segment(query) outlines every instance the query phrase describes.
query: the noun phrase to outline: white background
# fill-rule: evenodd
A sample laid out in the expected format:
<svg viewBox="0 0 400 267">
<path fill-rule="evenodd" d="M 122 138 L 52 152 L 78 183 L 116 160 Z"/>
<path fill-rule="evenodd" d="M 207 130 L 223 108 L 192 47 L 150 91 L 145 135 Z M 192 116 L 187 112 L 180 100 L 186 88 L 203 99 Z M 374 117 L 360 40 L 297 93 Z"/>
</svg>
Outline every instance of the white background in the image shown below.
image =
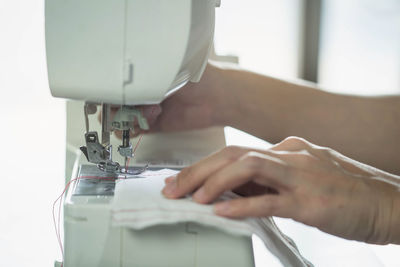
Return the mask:
<svg viewBox="0 0 400 267">
<path fill-rule="evenodd" d="M 54 259 L 60 258 L 51 218 L 51 204 L 62 190 L 64 181 L 65 128 L 65 103 L 50 96 L 47 80 L 44 39 L 44 9 L 42 0 L 0 0 L 0 138 L 1 146 L 0 165 L 2 169 L 0 176 L 0 266 L 52 266 Z M 323 36 L 320 77 L 322 82 L 332 89 L 365 94 L 399 92 L 399 37 L 398 30 L 399 12 L 397 0 L 373 1 L 352 1 L 338 0 L 330 2 L 324 26 L 331 32 Z M 217 52 L 239 55 L 242 66 L 263 73 L 290 78 L 296 77 L 298 73 L 298 30 L 300 1 L 292 0 L 273 1 L 269 0 L 222 0 L 222 8 L 218 12 L 216 43 Z M 318 266 L 383 266 L 398 266 L 399 246 L 378 247 L 347 241 L 323 234 L 317 230 L 286 220 L 278 220 L 284 231 L 296 240 L 302 252 Z M 263 146 L 263 142 L 228 128 L 228 143 Z M 376 9 L 381 3 L 392 5 L 387 9 Z M 260 257 L 259 266 L 267 265 Z M 347 58 L 353 55 L 351 59 L 343 60 L 345 49 Z M 343 26 L 350 32 L 343 33 Z"/>
<path fill-rule="evenodd" d="M 43 2 L 38 0 L 0 0 L 0 113 L 1 123 L 0 139 L 1 145 L 0 165 L 2 169 L 0 176 L 0 266 L 53 266 L 54 259 L 59 256 L 51 216 L 52 202 L 61 191 L 64 181 L 65 127 L 65 110 L 64 101 L 52 98 L 48 88 L 45 56 Z"/>
</svg>

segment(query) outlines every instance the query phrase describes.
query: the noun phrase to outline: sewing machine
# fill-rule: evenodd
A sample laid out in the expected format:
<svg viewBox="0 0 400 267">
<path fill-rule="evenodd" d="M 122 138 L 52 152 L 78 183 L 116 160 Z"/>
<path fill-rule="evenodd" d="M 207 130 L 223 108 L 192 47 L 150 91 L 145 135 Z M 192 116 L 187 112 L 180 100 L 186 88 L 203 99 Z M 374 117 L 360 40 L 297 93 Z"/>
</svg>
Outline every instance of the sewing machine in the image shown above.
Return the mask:
<svg viewBox="0 0 400 267">
<path fill-rule="evenodd" d="M 52 96 L 84 101 L 82 111 L 85 124 L 85 132 L 82 137 L 81 154 L 77 154 L 71 177 L 90 176 L 118 177 L 121 173 L 135 173 L 145 166 L 139 164 L 133 168 L 126 168 L 128 160 L 134 157 L 130 136 L 135 127 L 133 120 L 143 129 L 149 128 L 146 118 L 133 106 L 147 104 L 157 104 L 189 82 L 198 82 L 205 68 L 213 39 L 215 10 L 221 2 L 217 0 L 67 0 L 46 0 L 46 46 L 49 82 Z M 138 231 L 110 226 L 110 204 L 113 198 L 115 181 L 89 180 L 82 179 L 71 185 L 64 203 L 64 267 L 119 266 L 254 266 L 251 238 L 234 236 L 209 227 L 193 223 L 185 223 L 174 225 L 161 225 Z M 91 114 L 95 114 L 101 104 L 101 134 L 92 129 Z M 115 130 L 122 131 L 122 140 L 116 152 L 112 150 L 110 138 Z M 150 151 L 159 142 L 155 141 L 142 148 Z M 172 166 L 167 164 L 158 166 L 151 164 L 148 168 L 154 169 Z M 111 113 L 114 106 L 120 107 L 115 115 Z M 115 153 L 123 159 L 123 163 L 115 159 Z M 180 168 L 186 164 L 171 167 Z M 73 117 L 74 124 L 79 118 Z"/>
</svg>

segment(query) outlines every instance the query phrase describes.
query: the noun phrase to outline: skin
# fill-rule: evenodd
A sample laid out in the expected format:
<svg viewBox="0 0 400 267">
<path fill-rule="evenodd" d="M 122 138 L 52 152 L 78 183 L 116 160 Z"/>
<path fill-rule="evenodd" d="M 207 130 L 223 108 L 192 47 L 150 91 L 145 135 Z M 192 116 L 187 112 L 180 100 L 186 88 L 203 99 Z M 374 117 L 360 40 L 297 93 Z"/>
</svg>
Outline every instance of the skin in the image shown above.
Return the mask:
<svg viewBox="0 0 400 267">
<path fill-rule="evenodd" d="M 151 131 L 160 131 L 167 132 L 197 129 L 213 126 L 230 126 L 244 131 L 272 143 L 277 143 L 289 136 L 299 136 L 319 145 L 332 148 L 349 157 L 394 174 L 400 175 L 400 161 L 398 155 L 400 148 L 400 96 L 364 97 L 359 96 L 334 94 L 321 90 L 314 84 L 299 81 L 291 82 L 273 78 L 237 69 L 225 68 L 209 65 L 206 70 L 200 83 L 190 84 L 180 90 L 174 95 L 161 103 L 162 113 L 156 118 L 149 116 L 153 122 Z M 147 110 L 155 107 L 142 107 Z"/>
<path fill-rule="evenodd" d="M 232 190 L 244 196 L 235 200 L 215 203 L 215 211 L 218 215 L 236 218 L 246 216 L 276 216 L 290 218 L 344 238 L 378 244 L 400 243 L 400 176 L 400 162 L 398 154 L 400 150 L 400 96 L 366 97 L 333 94 L 320 90 L 313 84 L 285 81 L 237 69 L 208 65 L 200 83 L 188 85 L 156 107 L 160 112 L 147 117 L 151 122 L 151 132 L 162 131 L 166 132 L 198 129 L 218 125 L 229 125 L 252 134 L 272 143 L 280 142 L 271 149 L 263 150 L 235 147 L 228 147 L 183 170 L 175 177 L 168 178 L 163 192 L 166 197 L 176 199 L 193 192 L 193 199 L 201 204 L 212 203 L 224 192 Z M 144 114 L 155 107 L 142 107 Z M 300 136 L 306 139 L 294 137 L 287 136 Z"/>
<path fill-rule="evenodd" d="M 168 178 L 163 192 L 166 197 L 176 199 L 192 193 L 195 201 L 202 204 L 213 203 L 223 192 L 231 190 L 245 197 L 229 201 L 219 202 L 214 206 L 216 214 L 233 218 L 275 216 L 289 218 L 316 227 L 325 232 L 349 239 L 378 244 L 400 243 L 400 232 L 398 228 L 400 217 L 398 210 L 399 204 L 399 184 L 392 181 L 396 177 L 350 159 L 330 149 L 316 146 L 301 138 L 291 137 L 268 150 L 257 150 L 239 147 L 228 147 L 183 170 L 175 177 Z"/>
</svg>

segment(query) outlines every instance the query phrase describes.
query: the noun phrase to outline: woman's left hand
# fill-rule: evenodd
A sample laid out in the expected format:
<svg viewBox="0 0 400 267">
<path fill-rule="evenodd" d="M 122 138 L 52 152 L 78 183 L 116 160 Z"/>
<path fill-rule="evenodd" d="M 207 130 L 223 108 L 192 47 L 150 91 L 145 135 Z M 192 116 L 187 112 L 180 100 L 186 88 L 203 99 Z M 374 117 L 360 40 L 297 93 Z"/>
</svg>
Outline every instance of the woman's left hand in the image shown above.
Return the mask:
<svg viewBox="0 0 400 267">
<path fill-rule="evenodd" d="M 250 216 L 255 217 L 274 216 L 290 218 L 309 225 L 317 227 L 321 230 L 344 238 L 379 244 L 395 243 L 400 244 L 400 178 L 348 158 L 331 149 L 314 145 L 303 139 L 291 136 L 268 150 L 258 150 L 239 147 L 227 147 L 194 165 L 184 169 L 175 177 L 167 178 L 163 194 L 169 198 L 180 198 L 192 192 L 194 201 L 202 204 L 211 203 L 226 191 L 232 190 L 245 197 L 228 201 L 216 203 L 214 207 L 216 214 L 233 218 Z"/>
</svg>

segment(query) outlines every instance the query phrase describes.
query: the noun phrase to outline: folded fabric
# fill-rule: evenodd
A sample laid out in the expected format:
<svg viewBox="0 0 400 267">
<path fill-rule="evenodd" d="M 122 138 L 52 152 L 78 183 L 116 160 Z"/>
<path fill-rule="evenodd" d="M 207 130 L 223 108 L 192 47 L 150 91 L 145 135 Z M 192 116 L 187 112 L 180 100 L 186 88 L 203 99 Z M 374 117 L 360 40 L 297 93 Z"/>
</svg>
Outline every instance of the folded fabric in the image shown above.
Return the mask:
<svg viewBox="0 0 400 267">
<path fill-rule="evenodd" d="M 114 199 L 112 205 L 112 225 L 117 226 L 128 227 L 134 229 L 142 229 L 156 225 L 167 224 L 173 224 L 183 222 L 194 222 L 209 226 L 215 227 L 230 234 L 250 236 L 254 234 L 261 238 L 267 248 L 281 261 L 284 266 L 312 266 L 309 262 L 302 257 L 291 239 L 282 234 L 271 218 L 259 218 L 231 219 L 218 216 L 214 214 L 212 205 L 204 205 L 198 204 L 191 200 L 190 196 L 177 200 L 166 199 L 161 193 L 164 183 L 164 179 L 169 176 L 176 174 L 178 171 L 167 169 L 156 171 L 147 171 L 131 179 L 124 179 L 118 180 L 115 190 Z M 233 193 L 229 192 L 224 194 L 220 200 L 225 200 L 239 197 Z"/>
</svg>

